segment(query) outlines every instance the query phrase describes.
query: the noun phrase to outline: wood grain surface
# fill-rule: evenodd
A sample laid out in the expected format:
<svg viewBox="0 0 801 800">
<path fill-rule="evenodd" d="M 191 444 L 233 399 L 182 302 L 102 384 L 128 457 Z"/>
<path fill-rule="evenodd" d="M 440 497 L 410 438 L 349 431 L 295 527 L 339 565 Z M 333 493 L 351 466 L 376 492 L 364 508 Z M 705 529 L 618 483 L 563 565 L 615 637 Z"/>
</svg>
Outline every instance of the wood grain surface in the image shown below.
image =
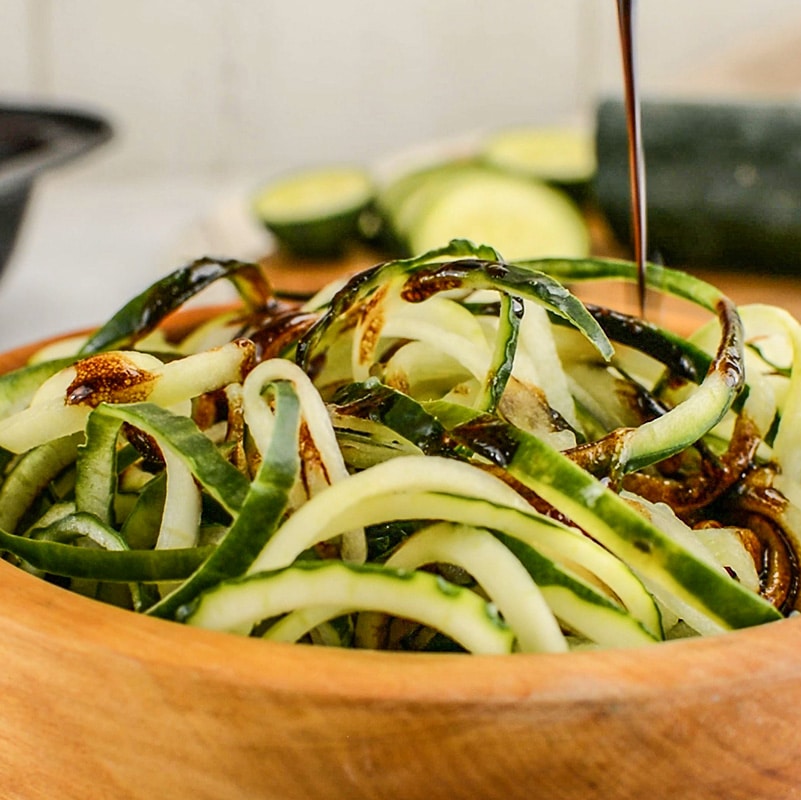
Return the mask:
<svg viewBox="0 0 801 800">
<path fill-rule="evenodd" d="M 418 800 L 558 798 L 562 800 L 692 798 L 784 799 L 801 796 L 801 737 L 795 707 L 799 698 L 801 623 L 795 619 L 711 639 L 658 645 L 640 650 L 541 656 L 478 656 L 358 652 L 262 642 L 146 618 L 72 595 L 0 562 L 0 635 L 4 644 L 0 714 L 2 796 L 15 798 L 193 800 L 405 798 Z"/>
</svg>

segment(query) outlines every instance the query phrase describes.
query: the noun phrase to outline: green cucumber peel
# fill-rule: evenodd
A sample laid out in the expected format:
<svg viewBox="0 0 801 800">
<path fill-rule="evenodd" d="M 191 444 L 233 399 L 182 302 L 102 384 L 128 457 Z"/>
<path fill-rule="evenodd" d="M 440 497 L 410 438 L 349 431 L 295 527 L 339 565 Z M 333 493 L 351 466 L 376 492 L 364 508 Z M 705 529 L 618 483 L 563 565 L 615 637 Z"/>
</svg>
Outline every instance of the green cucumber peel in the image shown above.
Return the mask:
<svg viewBox="0 0 801 800">
<path fill-rule="evenodd" d="M 545 273 L 515 264 L 485 261 L 478 258 L 468 259 L 441 264 L 433 264 L 418 268 L 407 277 L 403 289 L 403 296 L 410 301 L 417 301 L 425 298 L 430 292 L 459 287 L 472 290 L 491 289 L 536 302 L 547 310 L 570 321 L 595 347 L 603 358 L 610 359 L 613 354 L 613 349 L 607 337 L 582 302 L 561 283 Z"/>
<path fill-rule="evenodd" d="M 439 576 L 423 571 L 395 570 L 375 565 L 356 565 L 338 561 L 296 562 L 283 569 L 256 573 L 221 583 L 205 592 L 192 603 L 180 608 L 176 617 L 187 624 L 216 630 L 246 632 L 259 621 L 306 606 L 326 606 L 354 608 L 381 612 L 414 620 L 443 632 L 471 652 L 493 654 L 511 653 L 514 635 L 498 615 L 496 609 L 472 591 L 448 582 Z"/>
<path fill-rule="evenodd" d="M 350 416 L 372 420 L 401 435 L 427 455 L 446 455 L 454 452 L 454 443 L 448 439 L 446 430 L 441 423 L 418 402 L 409 396 L 383 384 L 376 378 L 370 378 L 364 382 L 349 384 L 338 391 L 332 399 L 332 405 L 336 412 L 346 418 Z"/>
<path fill-rule="evenodd" d="M 179 608 L 189 602 L 201 592 L 223 580 L 243 574 L 271 537 L 288 509 L 290 492 L 294 486 L 300 470 L 298 447 L 300 420 L 300 405 L 297 395 L 289 382 L 278 381 L 268 387 L 274 396 L 275 408 L 275 423 L 269 447 L 262 455 L 262 463 L 226 535 L 199 568 L 183 583 L 146 612 L 152 616 L 172 619 Z"/>
<path fill-rule="evenodd" d="M 718 619 L 726 627 L 742 627 L 777 618 L 778 612 L 768 603 L 686 552 L 583 469 L 540 440 L 494 418 L 485 426 L 473 423 L 482 419 L 473 409 L 439 401 L 422 405 L 421 411 L 430 413 L 442 427 L 443 440 L 448 437 L 500 466 L 591 533 L 595 527 L 603 532 L 595 538 L 623 561 L 649 576 L 660 575 L 659 583 L 672 585 L 671 589 L 689 602 L 703 609 L 705 603 L 692 600 L 696 588 L 707 586 L 703 594 L 707 598 L 705 612 Z M 381 417 L 382 423 L 391 423 L 396 432 L 406 435 L 402 416 Z M 391 391 L 384 387 L 382 394 L 391 396 Z M 654 554 L 643 554 L 641 548 L 646 548 Z M 596 509 L 599 495 L 602 500 Z"/>
<path fill-rule="evenodd" d="M 151 479 L 137 495 L 135 503 L 133 507 L 125 518 L 120 531 L 124 541 L 133 549 L 140 549 L 153 548 L 156 542 L 162 517 L 166 496 L 166 474 L 162 472 Z"/>
<path fill-rule="evenodd" d="M 0 528 L 15 533 L 18 525 L 27 511 L 40 495 L 61 472 L 71 466 L 77 458 L 79 444 L 83 438 L 83 433 L 79 433 L 50 441 L 36 447 L 22 455 L 14 464 L 0 488 Z"/>
<path fill-rule="evenodd" d="M 32 567 L 53 575 L 116 582 L 155 582 L 181 580 L 191 574 L 210 553 L 212 548 L 202 547 L 168 550 L 152 550 L 104 549 L 75 546 L 75 540 L 84 537 L 122 548 L 124 544 L 119 534 L 89 514 L 79 513 L 62 518 L 51 525 L 32 532 L 37 538 L 18 536 L 0 529 L 0 550 L 21 559 Z"/>
<path fill-rule="evenodd" d="M 445 563 L 459 566 L 474 577 L 514 632 L 520 651 L 565 651 L 567 643 L 554 619 L 554 615 L 569 629 L 604 646 L 627 647 L 652 643 L 658 639 L 646 630 L 634 617 L 586 582 L 565 572 L 520 539 L 484 529 L 450 523 L 436 523 L 417 532 L 399 547 L 387 563 L 388 568 L 416 569 L 428 563 Z M 326 606 L 297 609 L 273 625 L 264 636 L 272 640 L 295 641 L 324 621 L 351 612 L 356 609 Z"/>
<path fill-rule="evenodd" d="M 249 480 L 223 457 L 211 441 L 198 428 L 192 420 L 149 402 L 126 404 L 101 404 L 89 415 L 132 425 L 159 441 L 165 441 L 185 463 L 202 487 L 232 515 L 239 511 L 249 490 Z M 91 443 L 87 443 L 82 453 L 83 458 L 108 458 L 107 451 L 93 449 Z M 113 422 L 105 423 L 97 421 L 98 430 L 105 424 L 112 426 Z M 86 472 L 90 474 L 91 468 L 87 467 Z"/>
<path fill-rule="evenodd" d="M 438 401 L 426 406 L 446 427 L 453 438 L 499 466 L 573 521 L 623 562 L 656 584 L 664 587 L 726 628 L 746 627 L 781 618 L 780 612 L 765 600 L 685 550 L 648 521 L 615 493 L 566 456 L 537 438 L 491 417 L 482 435 L 482 426 L 473 424 L 479 417 L 469 409 Z M 469 435 L 464 437 L 459 424 L 466 424 Z"/>
<path fill-rule="evenodd" d="M 374 418 L 421 447 L 427 454 L 442 454 L 459 450 L 464 458 L 470 459 L 474 454 L 471 438 L 463 438 L 457 426 L 481 418 L 474 409 L 442 401 L 420 404 L 403 394 L 372 380 L 360 385 L 354 385 L 342 390 L 338 397 L 361 400 L 361 407 Z M 532 538 L 523 534 L 520 522 L 514 518 L 518 513 L 498 507 L 493 517 L 488 516 L 478 505 L 461 518 L 467 524 L 472 520 L 490 526 L 494 518 L 495 530 L 508 532 L 503 542 L 509 539 L 508 533 L 519 538 L 518 551 L 528 553 L 527 567 L 539 570 L 533 577 L 539 584 L 545 575 L 551 582 L 558 576 L 562 586 L 573 592 L 579 603 L 588 602 L 591 596 L 596 597 L 598 606 L 605 608 L 610 601 L 581 579 L 564 570 L 558 563 L 559 540 L 574 546 L 579 543 L 564 538 L 552 521 L 542 516 L 543 524 L 552 526 L 542 535 L 542 541 L 554 547 L 546 557 L 540 549 L 534 549 Z M 661 624 L 651 602 L 644 602 L 644 592 L 637 607 L 642 623 L 619 607 L 612 604 L 626 619 L 614 622 L 624 627 L 615 629 L 621 632 L 624 641 L 643 641 L 643 637 L 661 638 Z M 492 460 L 503 465 L 503 458 L 498 454 L 511 452 L 512 443 L 505 443 L 502 436 L 495 439 L 483 439 L 477 446 L 479 450 L 493 447 Z M 503 430 L 510 427 L 498 420 L 496 426 Z M 609 565 L 598 564 L 599 571 L 609 570 Z M 586 566 L 593 562 L 593 554 L 588 553 Z M 621 562 L 620 573 L 628 572 Z M 446 428 L 455 429 L 453 437 Z M 419 499 L 409 505 L 418 506 Z M 626 580 L 622 574 L 617 580 Z M 420 438 L 418 431 L 426 434 Z"/>
<path fill-rule="evenodd" d="M 85 431 L 85 440 L 78 450 L 76 469 L 75 501 L 77 510 L 93 514 L 103 523 L 113 524 L 114 511 L 113 506 L 118 477 L 117 454 L 117 440 L 124 420 L 92 411 L 88 416 Z"/>
<path fill-rule="evenodd" d="M 475 578 L 517 635 L 521 649 L 533 651 L 566 649 L 566 644 L 554 620 L 554 615 L 571 630 L 607 646 L 628 646 L 652 643 L 660 638 L 651 633 L 620 605 L 588 583 L 543 554 L 529 542 L 515 536 L 472 526 L 440 523 L 428 527 L 414 534 L 394 552 L 386 565 L 417 568 L 429 563 L 448 563 L 461 567 Z M 519 573 L 521 567 L 533 582 L 521 581 Z M 547 612 L 539 607 L 542 602 L 547 606 Z M 526 605 L 522 603 L 523 596 L 528 598 Z"/>
<path fill-rule="evenodd" d="M 634 262 L 617 259 L 597 258 L 575 259 L 548 258 L 517 262 L 522 266 L 541 271 L 567 283 L 577 283 L 598 280 L 621 280 L 635 284 L 639 279 L 638 267 Z M 725 299 L 725 295 L 715 286 L 688 273 L 653 263 L 647 263 L 645 273 L 646 286 L 686 300 L 693 304 L 715 313 L 720 302 Z"/>
<path fill-rule="evenodd" d="M 113 551 L 128 550 L 127 545 L 117 531 L 91 514 L 77 511 L 72 513 L 64 514 L 47 526 L 38 528 L 33 528 L 29 533 L 30 538 L 42 541 L 50 541 L 67 543 L 84 537 L 105 550 Z"/>
<path fill-rule="evenodd" d="M 514 453 L 505 467 L 510 474 L 566 515 L 602 545 L 639 573 L 729 629 L 747 627 L 782 618 L 780 612 L 767 601 L 687 551 L 633 509 L 619 496 L 565 456 L 535 437 L 517 431 Z"/>
<path fill-rule="evenodd" d="M 383 523 L 414 520 L 436 520 L 503 531 L 528 543 L 554 562 L 577 565 L 597 577 L 654 636 L 661 636 L 661 621 L 653 599 L 628 567 L 592 540 L 535 511 L 519 494 L 498 478 L 476 467 L 457 460 L 433 456 L 404 456 L 381 463 L 325 490 L 300 507 L 284 522 L 251 565 L 249 573 L 287 567 L 317 543 L 329 540 L 353 526 L 366 527 Z"/>
<path fill-rule="evenodd" d="M 618 476 L 655 463 L 686 448 L 707 434 L 735 404 L 745 388 L 744 363 L 744 331 L 735 306 L 717 287 L 683 272 L 648 263 L 646 270 L 647 286 L 686 300 L 717 315 L 722 331 L 721 340 L 716 354 L 709 364 L 706 375 L 693 395 L 660 417 L 633 429 L 615 432 L 619 440 L 614 471 Z M 637 281 L 637 266 L 630 262 L 608 259 L 588 259 L 582 260 L 546 259 L 522 263 L 569 282 L 609 279 L 619 279 L 631 282 Z"/>
<path fill-rule="evenodd" d="M 516 556 L 539 586 L 556 617 L 569 629 L 587 639 L 603 646 L 614 647 L 640 646 L 658 641 L 662 638 L 649 630 L 633 615 L 582 579 L 561 568 L 534 548 L 520 539 L 494 530 L 494 535 Z"/>
<path fill-rule="evenodd" d="M 490 289 L 535 301 L 550 311 L 567 319 L 591 341 L 605 359 L 611 358 L 613 351 L 608 339 L 584 305 L 561 283 L 543 272 L 503 262 L 495 249 L 475 245 L 464 240 L 455 240 L 446 247 L 431 251 L 419 257 L 388 262 L 376 266 L 357 275 L 335 294 L 324 313 L 299 340 L 296 350 L 296 360 L 304 369 L 308 369 L 319 347 L 323 345 L 327 332 L 342 320 L 347 320 L 355 308 L 371 299 L 379 288 L 397 290 L 406 302 L 419 302 L 441 291 L 456 289 L 473 290 Z M 453 257 L 460 260 L 442 261 Z"/>
<path fill-rule="evenodd" d="M 524 652 L 566 652 L 567 643 L 539 585 L 532 579 L 531 575 L 509 549 L 486 529 L 450 523 L 437 523 L 419 530 L 400 545 L 386 562 L 387 567 L 415 570 L 430 564 L 450 564 L 461 568 L 473 577 L 489 600 L 496 606 L 507 624 L 515 633 L 518 649 Z"/>
<path fill-rule="evenodd" d="M 496 410 L 511 375 L 518 343 L 520 326 L 523 310 L 522 302 L 515 297 L 503 293 L 501 297 L 501 311 L 499 319 L 499 329 L 490 369 L 488 372 L 475 405 L 481 410 L 492 413 Z"/>
<path fill-rule="evenodd" d="M 595 306 L 588 303 L 588 308 L 613 343 L 621 344 L 640 351 L 667 367 L 672 375 L 677 375 L 696 384 L 700 383 L 712 364 L 712 357 L 706 352 L 684 337 L 651 322 L 603 307 Z M 552 315 L 552 323 L 565 326 L 565 321 Z"/>
<path fill-rule="evenodd" d="M 102 326 L 89 337 L 80 350 L 80 355 L 84 356 L 107 350 L 129 347 L 159 325 L 166 316 L 207 287 L 221 278 L 227 279 L 233 284 L 246 307 L 250 310 L 262 310 L 268 307 L 273 299 L 272 291 L 258 264 L 231 259 L 221 260 L 206 257 L 196 260 L 176 270 L 153 284 L 122 307 Z"/>
<path fill-rule="evenodd" d="M 732 407 L 745 386 L 744 361 L 744 333 L 741 320 L 733 304 L 722 297 L 717 307 L 722 329 L 722 337 L 716 354 L 705 377 L 693 394 L 661 416 L 627 432 L 617 457 L 616 471 L 621 474 L 648 466 L 683 450 L 703 437 L 719 422 Z"/>
</svg>

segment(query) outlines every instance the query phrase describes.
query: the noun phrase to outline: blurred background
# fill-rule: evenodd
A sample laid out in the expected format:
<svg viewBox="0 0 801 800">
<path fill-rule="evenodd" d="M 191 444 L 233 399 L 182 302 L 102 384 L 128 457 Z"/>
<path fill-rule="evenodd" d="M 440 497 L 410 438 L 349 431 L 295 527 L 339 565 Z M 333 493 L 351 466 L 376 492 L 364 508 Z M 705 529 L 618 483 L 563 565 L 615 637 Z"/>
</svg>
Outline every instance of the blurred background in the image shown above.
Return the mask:
<svg viewBox="0 0 801 800">
<path fill-rule="evenodd" d="M 214 247 L 221 256 L 256 257 L 268 241 L 242 218 L 243 205 L 252 190 L 274 175 L 297 166 L 335 161 L 374 164 L 429 142 L 456 140 L 475 132 L 515 124 L 576 123 L 591 126 L 600 97 L 621 95 L 616 5 L 612 0 L 409 0 L 394 4 L 352 0 L 237 0 L 140 0 L 134 3 L 75 0 L 3 0 L 0 9 L 0 102 L 78 107 L 107 116 L 115 136 L 101 148 L 37 180 L 22 232 L 0 286 L 0 348 L 104 320 L 123 302 L 167 270 Z M 801 4 L 796 0 L 643 0 L 637 12 L 642 93 L 649 96 L 763 98 L 801 105 Z"/>
</svg>

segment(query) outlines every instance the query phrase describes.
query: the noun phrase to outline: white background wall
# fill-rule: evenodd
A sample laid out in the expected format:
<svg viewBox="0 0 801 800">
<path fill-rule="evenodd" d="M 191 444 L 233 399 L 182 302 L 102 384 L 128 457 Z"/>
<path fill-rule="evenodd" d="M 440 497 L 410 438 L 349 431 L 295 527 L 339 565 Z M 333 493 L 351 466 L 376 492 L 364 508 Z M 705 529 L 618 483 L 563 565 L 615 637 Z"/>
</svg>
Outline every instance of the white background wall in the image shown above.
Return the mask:
<svg viewBox="0 0 801 800">
<path fill-rule="evenodd" d="M 179 258 L 200 255 L 207 242 L 198 220 L 219 216 L 220 208 L 278 171 L 304 164 L 335 160 L 371 163 L 420 143 L 520 122 L 591 121 L 600 95 L 621 92 L 615 0 L 283 0 L 0 0 L 0 100 L 78 104 L 108 114 L 117 132 L 113 142 L 89 158 L 48 176 L 38 185 L 18 250 L 0 285 L 0 347 L 100 320 Z M 797 0 L 639 0 L 639 62 L 644 93 L 780 97 L 801 103 L 801 3 Z M 228 255 L 245 255 L 260 244 L 234 230 L 225 244 Z"/>
<path fill-rule="evenodd" d="M 108 112 L 119 130 L 113 158 L 104 159 L 105 171 L 255 170 L 265 172 L 315 160 L 376 158 L 419 141 L 512 122 L 588 117 L 600 92 L 620 91 L 615 0 L 406 0 L 396 3 L 356 0 L 4 0 L 0 4 L 0 95 L 79 102 Z M 639 0 L 640 62 L 644 89 L 666 91 L 690 88 L 717 63 L 794 28 L 801 37 L 801 2 L 793 0 Z M 794 80 L 801 96 L 801 76 L 796 65 Z"/>
</svg>

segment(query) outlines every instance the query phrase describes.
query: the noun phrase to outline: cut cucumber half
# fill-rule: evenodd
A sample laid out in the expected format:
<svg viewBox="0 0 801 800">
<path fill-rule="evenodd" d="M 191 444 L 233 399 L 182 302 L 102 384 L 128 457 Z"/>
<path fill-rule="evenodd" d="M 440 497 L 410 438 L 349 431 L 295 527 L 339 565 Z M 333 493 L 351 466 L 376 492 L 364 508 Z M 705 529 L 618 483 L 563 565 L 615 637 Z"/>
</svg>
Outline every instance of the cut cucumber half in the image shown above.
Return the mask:
<svg viewBox="0 0 801 800">
<path fill-rule="evenodd" d="M 801 108 L 792 103 L 671 101 L 654 99 L 642 103 L 643 144 L 647 171 L 649 257 L 671 265 L 745 270 L 756 275 L 782 273 L 796 275 L 801 267 L 801 163 L 798 146 L 801 137 Z M 627 160 L 627 132 L 624 103 L 610 98 L 598 106 L 596 124 L 598 167 L 594 188 L 599 208 L 618 241 L 628 243 L 631 235 L 630 193 Z"/>
<path fill-rule="evenodd" d="M 522 127 L 503 130 L 489 136 L 482 149 L 481 158 L 487 165 L 518 175 L 545 181 L 567 191 L 576 199 L 582 200 L 586 198 L 596 170 L 596 158 L 593 138 L 591 134 L 577 128 L 559 127 Z"/>
<path fill-rule="evenodd" d="M 566 194 L 541 182 L 515 177 L 490 170 L 473 167 L 460 174 L 449 174 L 429 190 L 424 202 L 419 202 L 412 219 L 404 219 L 406 239 L 411 253 L 430 251 L 454 239 L 463 239 L 490 244 L 507 259 L 554 257 L 583 257 L 588 254 L 590 244 L 588 228 L 577 206 Z"/>
<path fill-rule="evenodd" d="M 411 255 L 407 240 L 409 223 L 415 219 L 420 208 L 425 208 L 429 202 L 428 198 L 434 193 L 438 192 L 453 178 L 462 178 L 475 168 L 473 162 L 460 159 L 455 161 L 444 161 L 431 164 L 397 176 L 382 187 L 377 196 L 376 207 L 383 224 L 381 243 L 392 251 L 405 255 Z"/>
<path fill-rule="evenodd" d="M 474 168 L 471 162 L 457 161 L 455 162 L 443 162 L 402 175 L 383 188 L 378 197 L 378 208 L 396 223 L 399 229 L 405 228 L 404 222 L 414 217 L 414 209 L 424 202 L 426 194 L 439 189 L 450 179 L 455 177 L 459 178 L 472 173 Z"/>
<path fill-rule="evenodd" d="M 293 173 L 271 183 L 256 194 L 253 206 L 257 217 L 286 249 L 299 256 L 322 257 L 340 255 L 345 244 L 359 237 L 361 216 L 370 205 L 374 196 L 373 180 L 366 170 L 355 167 L 327 167 Z"/>
</svg>

